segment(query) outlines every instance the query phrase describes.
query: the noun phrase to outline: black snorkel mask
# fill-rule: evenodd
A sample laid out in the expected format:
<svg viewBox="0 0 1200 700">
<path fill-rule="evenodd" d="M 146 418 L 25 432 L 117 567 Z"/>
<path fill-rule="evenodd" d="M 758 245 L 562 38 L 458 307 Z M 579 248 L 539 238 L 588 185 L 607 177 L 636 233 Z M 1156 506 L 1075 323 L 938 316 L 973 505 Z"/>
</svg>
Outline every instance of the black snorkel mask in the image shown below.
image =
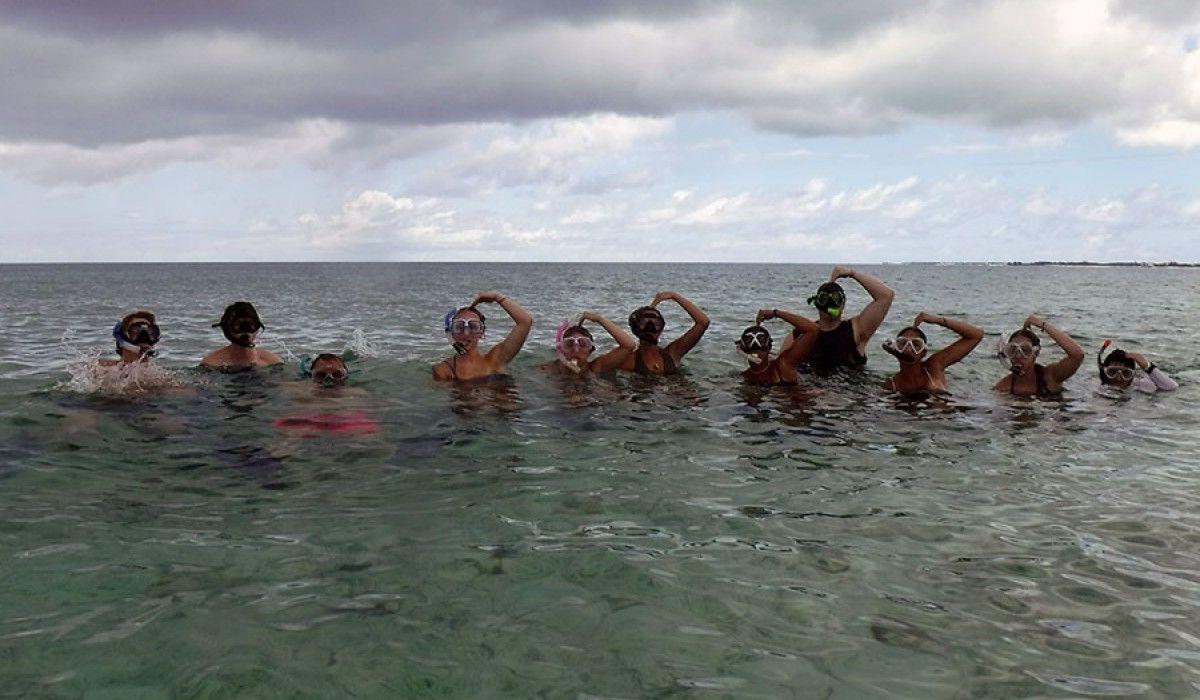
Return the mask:
<svg viewBox="0 0 1200 700">
<path fill-rule="evenodd" d="M 246 348 L 255 348 L 254 336 L 265 327 L 254 308 L 249 302 L 239 301 L 229 306 L 225 311 L 221 320 L 212 326 L 221 328 L 224 336 L 232 344 Z"/>
<path fill-rule="evenodd" d="M 819 290 L 817 293 L 807 299 L 807 303 L 826 313 L 834 318 L 840 318 L 846 298 L 844 291 L 838 290 Z"/>
<path fill-rule="evenodd" d="M 644 307 L 635 311 L 630 315 L 628 323 L 635 336 L 646 343 L 655 344 L 659 336 L 665 328 L 665 321 L 661 313 L 653 307 Z"/>
<path fill-rule="evenodd" d="M 743 332 L 740 339 L 735 344 L 740 351 L 747 354 L 756 354 L 762 352 L 768 352 L 772 349 L 773 342 L 769 332 L 763 326 L 752 326 Z"/>
</svg>

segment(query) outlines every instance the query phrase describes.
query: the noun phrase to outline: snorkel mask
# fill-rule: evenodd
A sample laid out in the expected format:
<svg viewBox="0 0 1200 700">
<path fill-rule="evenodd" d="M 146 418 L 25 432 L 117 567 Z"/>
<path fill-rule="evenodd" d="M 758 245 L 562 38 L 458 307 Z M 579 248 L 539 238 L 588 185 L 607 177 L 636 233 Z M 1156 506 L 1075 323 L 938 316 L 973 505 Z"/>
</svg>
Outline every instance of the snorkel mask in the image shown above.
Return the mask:
<svg viewBox="0 0 1200 700">
<path fill-rule="evenodd" d="M 450 309 L 443 318 L 443 326 L 445 334 L 457 354 L 461 355 L 466 354 L 469 345 L 465 340 L 471 337 L 482 338 L 486 333 L 486 320 L 483 314 L 473 307 L 464 307 L 460 309 Z M 466 311 L 471 311 L 477 315 L 479 319 L 461 319 L 455 317 Z M 458 341 L 455 337 L 464 339 Z"/>
<path fill-rule="evenodd" d="M 656 308 L 647 306 L 635 310 L 629 317 L 629 325 L 635 336 L 644 342 L 656 345 L 658 337 L 665 328 L 665 321 L 661 313 Z"/>
<path fill-rule="evenodd" d="M 160 330 L 156 323 L 153 315 L 148 312 L 139 312 L 128 316 L 114 325 L 113 332 L 117 353 L 121 354 L 123 348 L 127 347 L 137 350 L 141 359 L 156 356 L 154 346 L 158 343 L 160 336 Z"/>
<path fill-rule="evenodd" d="M 557 357 L 562 364 L 576 373 L 582 372 L 586 368 L 587 358 L 595 347 L 594 342 L 589 333 L 581 326 L 581 321 L 573 324 L 568 320 L 563 320 L 556 330 L 555 348 Z M 583 351 L 583 357 L 568 357 L 567 353 L 575 353 Z M 579 331 L 569 336 L 565 335 L 570 330 Z"/>
<path fill-rule="evenodd" d="M 345 382 L 350 372 L 346 363 L 348 358 L 353 358 L 353 353 L 344 353 L 340 356 L 329 353 L 325 353 L 315 356 L 305 355 L 300 358 L 300 374 L 302 378 L 312 379 L 313 383 L 326 387 L 334 387 Z M 317 364 L 322 365 L 320 369 L 313 369 Z M 334 365 L 332 369 L 327 366 L 331 364 Z"/>
<path fill-rule="evenodd" d="M 895 339 L 889 338 L 882 343 L 882 348 L 903 364 L 908 364 L 917 362 L 927 346 L 926 341 L 923 337 L 906 336 L 901 334 L 917 329 L 910 327 L 901 330 Z"/>
<path fill-rule="evenodd" d="M 823 288 L 819 289 L 817 293 L 807 299 L 807 303 L 834 318 L 840 318 L 844 304 L 846 299 L 844 291 L 837 285 L 831 283 L 830 287 L 826 288 L 822 285 Z"/>
<path fill-rule="evenodd" d="M 1135 373 L 1134 368 L 1128 365 L 1135 364 L 1127 353 L 1121 349 L 1115 348 L 1105 357 L 1104 353 L 1112 344 L 1112 340 L 1105 340 L 1098 353 L 1097 358 L 1101 383 L 1107 385 L 1115 385 L 1121 387 L 1128 386 L 1133 380 Z"/>
<path fill-rule="evenodd" d="M 739 340 L 734 343 L 735 347 L 744 355 L 747 361 L 754 365 L 764 362 L 761 353 L 770 353 L 773 343 L 770 333 L 766 328 L 756 325 L 744 330 Z"/>
<path fill-rule="evenodd" d="M 995 353 L 998 360 L 1005 369 L 1015 374 L 1024 374 L 1024 367 L 1018 372 L 1012 360 L 1015 357 L 1021 359 L 1036 359 L 1040 349 L 1040 341 L 1034 333 L 1025 329 L 1009 333 L 1002 333 L 997 340 Z M 1015 338 L 1025 338 L 1029 343 L 1017 342 Z"/>
<path fill-rule="evenodd" d="M 245 301 L 239 301 L 227 307 L 220 321 L 212 326 L 221 328 L 224 336 L 232 344 L 249 349 L 255 347 L 255 335 L 265 327 L 252 304 Z"/>
</svg>

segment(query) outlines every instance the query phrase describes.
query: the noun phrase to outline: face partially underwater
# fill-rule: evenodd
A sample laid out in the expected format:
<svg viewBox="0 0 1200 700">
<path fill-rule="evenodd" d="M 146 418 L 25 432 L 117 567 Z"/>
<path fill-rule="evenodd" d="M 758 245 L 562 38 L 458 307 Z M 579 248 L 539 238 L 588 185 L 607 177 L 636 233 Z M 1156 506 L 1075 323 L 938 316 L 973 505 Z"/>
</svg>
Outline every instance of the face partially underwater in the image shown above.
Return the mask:
<svg viewBox="0 0 1200 700">
<path fill-rule="evenodd" d="M 315 361 L 311 368 L 312 380 L 314 384 L 325 386 L 336 386 L 344 383 L 348 375 L 346 367 L 343 362 L 335 360 L 322 360 Z"/>
<path fill-rule="evenodd" d="M 482 318 L 477 312 L 468 309 L 462 311 L 455 315 L 450 324 L 450 335 L 451 341 L 462 348 L 464 352 L 475 348 L 484 335 L 486 329 Z"/>
</svg>

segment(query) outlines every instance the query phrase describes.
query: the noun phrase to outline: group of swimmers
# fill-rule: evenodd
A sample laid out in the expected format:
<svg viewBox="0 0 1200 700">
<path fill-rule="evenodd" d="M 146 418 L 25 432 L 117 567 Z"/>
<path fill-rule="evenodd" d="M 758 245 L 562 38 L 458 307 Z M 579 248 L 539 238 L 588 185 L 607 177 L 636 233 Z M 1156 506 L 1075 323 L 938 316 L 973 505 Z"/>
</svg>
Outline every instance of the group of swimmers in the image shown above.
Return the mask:
<svg viewBox="0 0 1200 700">
<path fill-rule="evenodd" d="M 895 292 L 875 276 L 840 265 L 806 302 L 817 310 L 816 321 L 780 308 L 762 309 L 734 344 L 749 364 L 742 377 L 749 383 L 762 386 L 795 385 L 801 372 L 824 376 L 842 370 L 859 370 L 867 363 L 866 347 L 889 312 Z M 548 371 L 570 375 L 601 375 L 617 371 L 649 375 L 677 374 L 686 355 L 698 344 L 710 326 L 710 318 L 693 302 L 677 292 L 663 291 L 628 316 L 631 334 L 597 312 L 585 312 L 573 323 L 565 321 L 556 329 L 556 360 L 545 366 Z M 444 381 L 477 382 L 506 377 L 509 363 L 520 352 L 534 323 L 533 317 L 514 300 L 499 292 L 484 292 L 466 306 L 449 311 L 443 318 L 444 332 L 456 354 L 433 366 L 433 378 Z M 963 320 L 922 312 L 882 348 L 897 359 L 900 369 L 885 381 L 886 388 L 909 396 L 948 393 L 947 368 L 968 356 L 984 338 L 982 329 Z M 1068 333 L 1031 314 L 1018 330 L 999 341 L 997 354 L 1010 370 L 993 386 L 996 391 L 1023 396 L 1052 396 L 1062 393 L 1063 384 L 1078 371 L 1085 358 L 1084 350 Z M 284 362 L 276 354 L 256 346 L 257 335 L 265 327 L 252 304 L 240 300 L 227 308 L 217 324 L 230 344 L 203 357 L 200 366 L 226 370 L 274 365 Z M 1139 354 L 1111 347 L 1107 340 L 1097 355 L 1100 382 L 1107 387 L 1148 392 L 1174 390 L 1178 385 L 1152 362 Z M 153 312 L 136 310 L 112 328 L 120 359 L 109 364 L 145 362 L 152 357 L 160 334 Z M 321 385 L 344 383 L 349 371 L 342 356 L 327 353 L 302 361 L 302 372 Z M 500 342 L 485 350 L 479 345 L 487 333 L 487 320 L 480 306 L 495 303 L 512 319 L 514 326 Z M 659 306 L 666 301 L 677 303 L 690 317 L 693 325 L 667 345 L 659 344 L 666 325 Z M 853 279 L 871 296 L 871 302 L 854 317 L 845 318 L 846 293 L 838 280 Z M 959 335 L 956 341 L 931 354 L 922 325 L 939 325 Z M 1036 330 L 1045 334 L 1067 354 L 1052 365 L 1037 363 L 1042 343 Z M 595 338 L 587 323 L 599 325 L 618 345 L 596 356 Z M 773 336 L 765 324 L 777 319 L 791 326 L 775 355 Z"/>
</svg>

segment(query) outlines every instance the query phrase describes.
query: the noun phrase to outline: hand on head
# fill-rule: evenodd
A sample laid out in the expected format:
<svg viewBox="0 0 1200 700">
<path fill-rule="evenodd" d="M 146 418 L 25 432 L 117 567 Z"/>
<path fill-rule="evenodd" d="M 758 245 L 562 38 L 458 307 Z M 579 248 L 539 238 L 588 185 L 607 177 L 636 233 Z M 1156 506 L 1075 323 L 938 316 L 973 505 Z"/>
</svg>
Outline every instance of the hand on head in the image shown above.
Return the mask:
<svg viewBox="0 0 1200 700">
<path fill-rule="evenodd" d="M 831 273 L 829 282 L 835 281 L 841 278 L 851 277 L 855 274 L 855 270 L 847 266 L 840 266 L 836 266 Z"/>
<path fill-rule="evenodd" d="M 649 306 L 653 307 L 657 307 L 657 305 L 663 301 L 674 299 L 675 293 L 670 291 L 660 291 L 655 296 Z"/>
</svg>

